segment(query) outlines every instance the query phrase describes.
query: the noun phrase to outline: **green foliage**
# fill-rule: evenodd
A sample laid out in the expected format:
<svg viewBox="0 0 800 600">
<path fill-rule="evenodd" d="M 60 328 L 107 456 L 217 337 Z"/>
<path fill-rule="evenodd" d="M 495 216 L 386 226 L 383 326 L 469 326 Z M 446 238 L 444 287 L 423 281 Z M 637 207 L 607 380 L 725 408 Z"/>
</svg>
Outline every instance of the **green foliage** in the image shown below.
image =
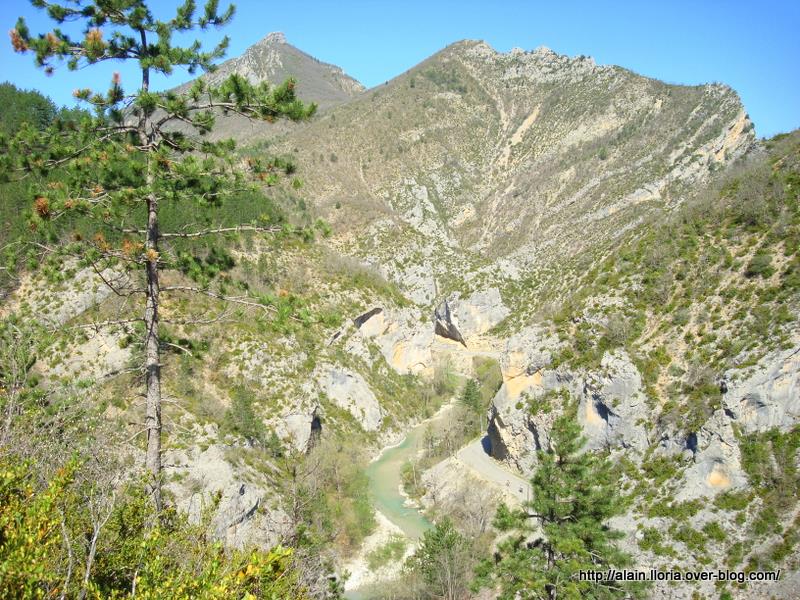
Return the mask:
<svg viewBox="0 0 800 600">
<path fill-rule="evenodd" d="M 742 459 L 742 466 L 753 488 L 762 501 L 761 509 L 753 525 L 756 535 L 764 535 L 774 531 L 776 526 L 780 527 L 780 516 L 794 508 L 800 495 L 800 472 L 796 459 L 800 444 L 800 427 L 796 427 L 785 433 L 776 428 L 762 433 L 754 433 L 740 438 L 739 442 Z"/>
<path fill-rule="evenodd" d="M 769 278 L 775 271 L 772 265 L 773 256 L 767 251 L 762 250 L 755 254 L 748 265 L 745 271 L 745 276 L 749 278 L 759 277 Z"/>
<path fill-rule="evenodd" d="M 451 394 L 455 391 L 457 383 L 457 379 L 448 360 L 446 358 L 437 362 L 434 366 L 434 371 L 432 383 L 436 395 L 444 397 L 445 396 Z"/>
<path fill-rule="evenodd" d="M 677 553 L 665 542 L 664 537 L 659 529 L 652 527 L 648 527 L 643 530 L 641 539 L 638 542 L 639 547 L 660 556 L 666 556 L 677 557 Z"/>
<path fill-rule="evenodd" d="M 485 357 L 474 357 L 473 364 L 477 379 L 480 385 L 480 393 L 482 401 L 487 408 L 489 402 L 493 399 L 503 382 L 503 377 L 499 362 L 497 360 Z"/>
<path fill-rule="evenodd" d="M 403 536 L 393 535 L 386 543 L 368 553 L 366 557 L 369 569 L 373 572 L 390 563 L 399 561 L 405 553 L 407 545 L 407 541 Z"/>
<path fill-rule="evenodd" d="M 729 511 L 740 511 L 746 509 L 752 499 L 751 493 L 747 491 L 735 492 L 726 491 L 714 498 L 714 505 L 722 510 Z"/>
<path fill-rule="evenodd" d="M 655 518 L 659 517 L 668 518 L 681 523 L 688 522 L 689 518 L 692 517 L 699 512 L 703 505 L 701 501 L 697 500 L 689 500 L 681 502 L 675 501 L 670 501 L 665 499 L 655 502 L 647 509 L 646 513 L 648 517 Z"/>
<path fill-rule="evenodd" d="M 466 597 L 470 562 L 470 545 L 466 538 L 457 530 L 450 519 L 445 518 L 424 534 L 415 553 L 408 560 L 406 567 L 422 579 L 425 598 L 444 598 L 448 600 L 455 600 Z"/>
<path fill-rule="evenodd" d="M 75 96 L 93 111 L 68 120 L 46 108 L 53 103 L 4 88 L 2 92 L 15 94 L 20 111 L 47 113 L 33 126 L 17 126 L 22 118 L 9 113 L 12 137 L 0 136 L 0 170 L 6 176 L 27 178 L 30 183 L 22 196 L 29 210 L 19 211 L 12 221 L 28 216 L 30 229 L 52 242 L 72 235 L 73 254 L 82 253 L 102 268 L 123 255 L 129 268 L 158 260 L 158 268 L 179 268 L 204 283 L 230 265 L 224 256 L 199 256 L 179 246 L 187 230 L 209 224 L 206 208 L 223 206 L 227 199 L 247 208 L 234 224 L 250 223 L 254 229 L 276 223 L 275 212 L 268 202 L 252 202 L 260 181 L 272 185 L 277 174 L 292 174 L 296 166 L 285 158 L 249 157 L 243 170 L 236 163 L 232 140 L 212 142 L 203 136 L 214 128 L 211 101 L 218 107 L 268 121 L 283 117 L 296 120 L 310 117 L 316 107 L 303 105 L 294 95 L 295 83 L 291 80 L 276 86 L 251 84 L 235 75 L 210 89 L 198 79 L 185 94 L 154 92 L 149 88 L 150 71 L 171 74 L 175 66 L 210 71 L 227 46 L 227 38 L 209 52 L 202 51 L 199 41 L 184 47 L 176 44 L 171 34 L 227 24 L 233 15 L 233 8 L 219 14 L 217 1 L 208 2 L 200 15 L 193 1 L 179 7 L 173 20 L 156 20 L 145 3 L 118 1 L 109 4 L 81 0 L 66 8 L 56 3 L 36 2 L 55 22 L 82 21 L 86 27 L 83 39 L 74 39 L 58 28 L 42 36 L 33 36 L 22 18 L 11 32 L 15 51 L 34 54 L 36 65 L 51 70 L 62 61 L 71 69 L 109 60 L 136 60 L 143 76 L 138 89 L 126 90 L 116 74 L 106 92 L 95 93 L 87 89 L 76 90 Z M 145 254 L 145 244 L 156 246 L 159 238 L 146 242 L 147 205 L 156 208 L 163 238 L 174 228 L 177 252 L 161 256 L 154 246 Z M 192 134 L 170 127 L 175 121 L 185 124 Z M 187 216 L 197 214 L 200 209 L 196 223 L 187 223 Z"/>
<path fill-rule="evenodd" d="M 467 85 L 463 82 L 462 75 L 454 68 L 446 69 L 428 68 L 421 73 L 422 76 L 430 81 L 437 86 L 446 90 L 462 94 L 467 93 L 468 89 Z"/>
<path fill-rule="evenodd" d="M 8 82 L 2 82 L 0 86 L 0 104 L 3 108 L 0 118 L 0 135 L 14 135 L 27 125 L 37 130 L 44 130 L 59 119 L 62 127 L 79 119 L 86 114 L 66 108 L 58 109 L 50 99 L 39 92 L 22 90 Z"/>
<path fill-rule="evenodd" d="M 76 467 L 74 463 L 70 464 L 41 491 L 35 490 L 31 482 L 30 465 L 4 459 L 0 464 L 0 589 L 7 598 L 44 598 L 48 589 L 57 588 L 60 582 L 60 574 L 52 567 L 61 547 L 57 502 L 69 484 Z"/>
<path fill-rule="evenodd" d="M 176 263 L 177 268 L 185 274 L 191 279 L 206 287 L 221 273 L 228 271 L 234 267 L 235 262 L 232 256 L 225 249 L 220 249 L 216 246 L 212 246 L 207 255 L 203 257 L 199 257 L 186 252 L 179 252 Z"/>
<path fill-rule="evenodd" d="M 292 518 L 296 521 L 292 544 L 310 553 L 319 555 L 328 551 L 332 543 L 344 554 L 353 552 L 374 529 L 376 524 L 375 516 L 369 494 L 369 481 L 364 471 L 365 463 L 361 448 L 355 443 L 340 442 L 333 439 L 323 439 L 305 456 L 287 453 L 282 459 L 284 494 L 293 510 Z"/>
<path fill-rule="evenodd" d="M 483 410 L 480 386 L 477 380 L 473 379 L 469 379 L 465 383 L 458 400 L 461 405 L 476 415 L 479 415 Z"/>
<path fill-rule="evenodd" d="M 703 526 L 702 530 L 705 535 L 711 540 L 717 543 L 721 543 L 724 542 L 727 536 L 724 529 L 720 525 L 717 521 L 710 521 Z"/>
<path fill-rule="evenodd" d="M 576 598 L 621 598 L 638 594 L 641 588 L 630 588 L 598 582 L 581 581 L 578 575 L 579 570 L 602 570 L 628 565 L 631 559 L 616 547 L 615 541 L 622 535 L 606 526 L 608 519 L 624 511 L 610 461 L 594 453 L 581 451 L 584 443 L 573 406 L 555 420 L 551 432 L 551 451 L 539 453 L 539 465 L 532 479 L 533 498 L 520 510 L 501 506 L 494 521 L 499 530 L 511 532 L 511 536 L 498 547 L 502 558 L 491 571 L 502 589 L 500 599 L 551 597 Z M 528 544 L 527 540 L 533 529 L 532 518 L 540 523 L 545 537 L 539 544 Z"/>
<path fill-rule="evenodd" d="M 269 432 L 261 419 L 253 408 L 254 399 L 251 393 L 245 388 L 240 386 L 233 389 L 231 393 L 232 400 L 230 408 L 225 413 L 223 424 L 223 432 L 229 432 L 244 438 L 252 443 L 268 449 L 273 457 L 280 457 L 283 453 L 283 447 L 281 442 L 274 431 Z"/>
<path fill-rule="evenodd" d="M 91 598 L 129 598 L 135 588 L 137 598 L 210 599 L 249 598 L 298 599 L 307 597 L 306 590 L 300 584 L 291 549 L 276 547 L 269 551 L 225 551 L 220 544 L 209 541 L 202 526 L 191 526 L 177 513 L 169 510 L 156 519 L 144 494 L 125 490 L 98 530 L 88 521 L 90 507 L 83 504 L 86 492 L 75 477 L 82 465 L 76 460 L 68 461 L 44 486 L 37 486 L 34 466 L 5 453 L 0 460 L 0 595 L 11 600 L 58 597 L 63 591 L 65 597 L 77 597 L 84 592 Z M 96 552 L 93 556 L 83 544 L 83 540 L 92 538 L 96 530 Z M 84 566 L 88 564 L 88 582 L 83 583 Z"/>
</svg>

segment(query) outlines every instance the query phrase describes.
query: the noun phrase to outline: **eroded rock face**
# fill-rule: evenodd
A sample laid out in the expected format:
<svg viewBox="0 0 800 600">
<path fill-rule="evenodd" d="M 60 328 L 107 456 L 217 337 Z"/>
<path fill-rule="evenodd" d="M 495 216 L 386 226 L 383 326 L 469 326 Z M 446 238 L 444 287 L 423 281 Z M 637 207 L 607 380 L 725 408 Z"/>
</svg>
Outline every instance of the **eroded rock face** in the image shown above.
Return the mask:
<svg viewBox="0 0 800 600">
<path fill-rule="evenodd" d="M 649 444 L 645 425 L 649 411 L 645 404 L 645 397 L 641 389 L 641 376 L 627 354 L 622 351 L 612 353 L 606 353 L 601 360 L 601 371 L 597 373 L 590 373 L 586 376 L 578 411 L 578 418 L 587 437 L 589 448 L 596 449 L 608 447 L 617 447 L 632 448 L 643 453 Z"/>
<path fill-rule="evenodd" d="M 377 345 L 389 366 L 401 374 L 424 372 L 432 366 L 431 346 L 434 334 L 430 325 L 422 322 L 420 310 L 415 309 L 400 309 L 377 312 L 361 323 L 358 332 L 363 338 L 371 340 Z"/>
<path fill-rule="evenodd" d="M 543 348 L 553 347 L 553 340 L 543 338 L 540 331 L 526 330 L 510 339 L 502 362 L 504 382 L 494 399 L 489 413 L 490 421 L 488 433 L 492 442 L 492 455 L 525 473 L 530 472 L 536 465 L 536 452 L 549 447 L 549 431 L 556 416 L 562 412 L 558 398 L 549 397 L 551 392 L 566 390 L 578 401 L 578 419 L 590 449 L 611 448 L 632 449 L 642 454 L 649 444 L 646 425 L 648 412 L 641 386 L 641 377 L 628 355 L 621 351 L 604 355 L 599 372 L 577 374 L 561 369 L 548 369 L 551 354 Z"/>
<path fill-rule="evenodd" d="M 262 500 L 268 495 L 265 490 L 254 484 L 225 458 L 226 446 L 219 443 L 211 443 L 206 447 L 195 445 L 186 450 L 169 450 L 164 453 L 165 474 L 179 473 L 181 477 L 166 486 L 175 496 L 179 508 L 187 513 L 191 522 L 199 523 L 205 510 L 216 505 L 209 525 L 211 534 L 229 546 L 239 548 L 256 545 L 267 548 L 278 542 L 288 526 L 286 515 L 281 509 L 266 506 Z M 216 427 L 209 425 L 197 440 L 206 442 L 217 437 Z"/>
<path fill-rule="evenodd" d="M 466 347 L 466 343 L 460 330 L 456 319 L 452 313 L 450 307 L 448 300 L 444 299 L 436 308 L 434 312 L 435 322 L 435 335 L 458 342 Z"/>
<path fill-rule="evenodd" d="M 510 313 L 509 309 L 503 303 L 499 290 L 495 287 L 484 290 L 479 290 L 472 293 L 468 298 L 454 302 L 453 313 L 459 324 L 459 329 L 467 340 L 473 336 L 485 333 L 504 320 Z"/>
<path fill-rule="evenodd" d="M 550 391 L 570 384 L 569 375 L 546 369 L 552 360 L 548 348 L 558 341 L 544 336 L 542 332 L 534 328 L 526 328 L 509 339 L 500 362 L 503 382 L 490 407 L 488 433 L 491 443 L 491 455 L 526 473 L 532 470 L 536 462 L 536 452 L 549 447 L 549 433 L 555 415 L 551 412 L 531 413 L 529 403 Z"/>
<path fill-rule="evenodd" d="M 763 358 L 749 376 L 739 381 L 733 381 L 734 371 L 726 373 L 725 385 L 727 389 L 723 396 L 723 408 L 714 412 L 698 432 L 690 435 L 684 443 L 684 453 L 691 454 L 692 464 L 684 473 L 684 483 L 678 495 L 680 500 L 709 496 L 721 491 L 747 486 L 747 479 L 742 469 L 739 444 L 733 429 L 734 424 L 745 434 L 768 431 L 773 428 L 787 430 L 794 426 L 800 416 L 800 346 L 789 349 L 772 353 Z M 663 444 L 667 451 L 675 451 L 677 444 Z"/>
<path fill-rule="evenodd" d="M 800 369 L 800 347 L 775 353 L 761 361 L 753 373 L 742 381 L 730 383 L 724 398 L 724 408 L 714 412 L 698 431 L 689 434 L 677 432 L 669 428 L 658 431 L 652 422 L 652 409 L 647 406 L 639 372 L 627 354 L 620 350 L 604 354 L 598 371 L 579 373 L 548 369 L 549 353 L 539 349 L 547 345 L 536 330 L 526 330 L 509 340 L 502 362 L 504 381 L 491 406 L 488 432 L 494 457 L 527 474 L 536 467 L 536 451 L 548 448 L 550 428 L 561 408 L 550 401 L 547 411 L 538 410 L 536 402 L 550 392 L 565 389 L 578 401 L 578 420 L 587 439 L 587 447 L 593 449 L 627 450 L 627 457 L 641 456 L 654 440 L 660 440 L 658 453 L 675 456 L 682 455 L 687 462 L 677 500 L 714 496 L 718 492 L 747 486 L 747 479 L 742 468 L 738 441 L 733 428 L 734 422 L 746 433 L 768 430 L 775 427 L 789 430 L 798 420 L 798 380 Z"/>
<path fill-rule="evenodd" d="M 440 303 L 435 310 L 435 334 L 458 342 L 466 346 L 469 338 L 485 333 L 498 324 L 510 314 L 509 310 L 503 303 L 499 290 L 495 288 L 476 291 L 466 298 L 461 298 L 458 293 Z"/>
<path fill-rule="evenodd" d="M 366 431 L 374 431 L 380 428 L 384 412 L 377 399 L 364 378 L 360 374 L 338 366 L 324 365 L 315 377 L 321 389 L 334 404 L 350 413 Z"/>
<path fill-rule="evenodd" d="M 722 398 L 726 412 L 742 429 L 743 433 L 751 433 L 777 427 L 782 430 L 788 430 L 800 420 L 800 345 L 790 349 L 770 354 L 760 361 L 754 373 L 742 381 L 730 381 L 734 375 L 733 371 L 726 373 L 727 391 Z"/>
<path fill-rule="evenodd" d="M 693 463 L 684 471 L 684 482 L 677 496 L 679 501 L 713 495 L 726 490 L 746 486 L 747 480 L 741 467 L 739 447 L 731 425 L 731 419 L 721 410 L 717 410 L 696 434 L 689 436 L 686 450 L 692 453 Z"/>
<path fill-rule="evenodd" d="M 314 436 L 321 432 L 321 421 L 320 408 L 317 404 L 305 405 L 298 403 L 298 405 L 288 407 L 276 422 L 271 423 L 278 436 L 289 441 L 294 449 L 300 452 L 307 452 L 315 442 Z"/>
</svg>

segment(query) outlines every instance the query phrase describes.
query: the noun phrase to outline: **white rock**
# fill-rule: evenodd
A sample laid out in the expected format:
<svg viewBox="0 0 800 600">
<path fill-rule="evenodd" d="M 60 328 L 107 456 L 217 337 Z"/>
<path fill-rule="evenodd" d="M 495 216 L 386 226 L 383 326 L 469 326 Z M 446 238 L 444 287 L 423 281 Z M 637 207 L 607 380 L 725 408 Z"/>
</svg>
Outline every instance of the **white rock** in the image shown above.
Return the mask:
<svg viewBox="0 0 800 600">
<path fill-rule="evenodd" d="M 350 413 L 361 425 L 366 431 L 374 431 L 380 428 L 384 412 L 377 399 L 364 378 L 359 374 L 344 368 L 330 365 L 320 367 L 315 377 L 321 389 L 334 404 Z"/>
</svg>

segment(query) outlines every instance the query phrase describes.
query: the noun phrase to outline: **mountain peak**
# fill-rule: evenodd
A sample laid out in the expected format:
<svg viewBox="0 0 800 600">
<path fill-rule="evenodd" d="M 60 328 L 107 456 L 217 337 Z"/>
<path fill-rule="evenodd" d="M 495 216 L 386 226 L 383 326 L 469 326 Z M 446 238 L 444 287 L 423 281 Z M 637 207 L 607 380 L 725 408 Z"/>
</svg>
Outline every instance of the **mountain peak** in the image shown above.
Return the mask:
<svg viewBox="0 0 800 600">
<path fill-rule="evenodd" d="M 255 45 L 283 44 L 284 45 L 288 44 L 285 34 L 282 32 L 271 32 Z"/>
<path fill-rule="evenodd" d="M 216 72 L 205 76 L 210 83 L 218 82 L 232 73 L 236 73 L 255 83 L 266 81 L 273 83 L 279 83 L 290 77 L 296 78 L 298 96 L 306 102 L 316 102 L 322 110 L 348 101 L 364 89 L 359 82 L 346 74 L 340 67 L 323 62 L 291 45 L 283 32 L 272 32 L 245 50 L 240 56 L 232 58 L 220 64 Z"/>
</svg>

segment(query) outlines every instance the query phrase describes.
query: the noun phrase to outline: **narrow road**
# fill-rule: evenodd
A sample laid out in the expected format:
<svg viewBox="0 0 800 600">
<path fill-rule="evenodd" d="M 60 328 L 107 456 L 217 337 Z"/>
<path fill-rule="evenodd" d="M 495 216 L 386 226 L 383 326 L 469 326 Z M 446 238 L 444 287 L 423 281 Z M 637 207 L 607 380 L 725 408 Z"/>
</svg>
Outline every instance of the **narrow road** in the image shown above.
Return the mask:
<svg viewBox="0 0 800 600">
<path fill-rule="evenodd" d="M 517 498 L 521 502 L 530 499 L 531 489 L 529 481 L 505 468 L 501 463 L 489 456 L 485 450 L 481 439 L 477 439 L 460 450 L 456 454 L 456 458 L 463 464 L 476 473 L 476 475 Z"/>
</svg>

